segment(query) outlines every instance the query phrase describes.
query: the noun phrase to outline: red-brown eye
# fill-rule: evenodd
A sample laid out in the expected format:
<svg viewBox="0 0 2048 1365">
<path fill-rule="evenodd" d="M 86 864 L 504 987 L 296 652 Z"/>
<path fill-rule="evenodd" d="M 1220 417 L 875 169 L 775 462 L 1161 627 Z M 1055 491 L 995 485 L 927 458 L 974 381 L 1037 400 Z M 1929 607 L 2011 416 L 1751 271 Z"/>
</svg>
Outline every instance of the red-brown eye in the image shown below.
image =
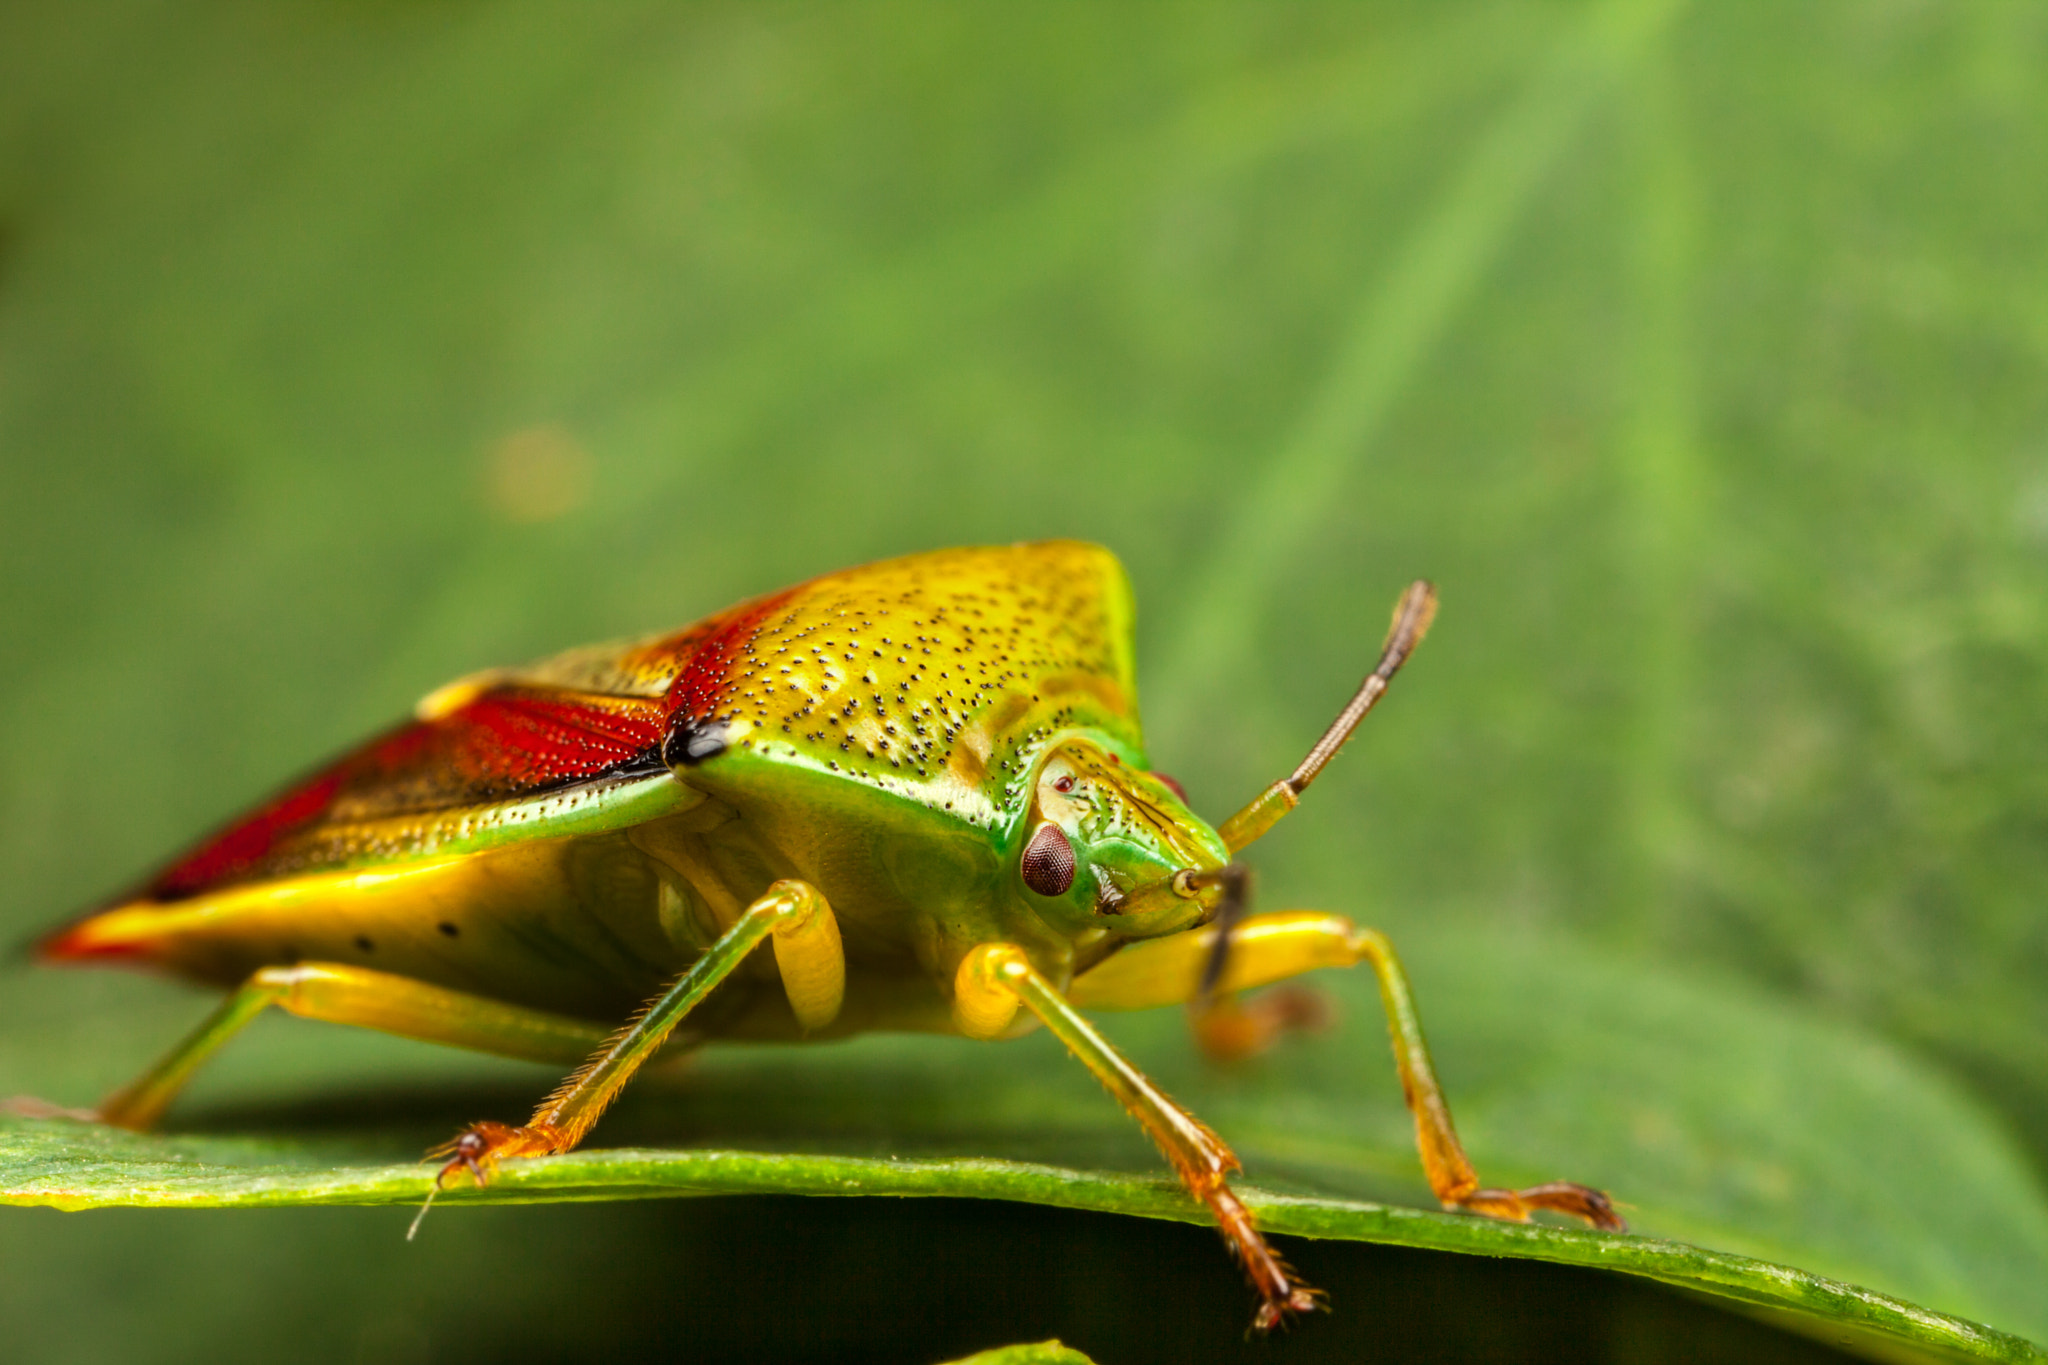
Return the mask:
<svg viewBox="0 0 2048 1365">
<path fill-rule="evenodd" d="M 1055 779 L 1053 784 L 1054 790 L 1063 794 L 1071 792 L 1075 785 L 1075 779 L 1070 775 L 1063 775 Z"/>
<path fill-rule="evenodd" d="M 1074 882 L 1077 861 L 1069 841 L 1058 826 L 1048 822 L 1040 825 L 1025 849 L 1020 864 L 1020 874 L 1026 886 L 1041 896 L 1056 897 L 1066 893 Z"/>
</svg>

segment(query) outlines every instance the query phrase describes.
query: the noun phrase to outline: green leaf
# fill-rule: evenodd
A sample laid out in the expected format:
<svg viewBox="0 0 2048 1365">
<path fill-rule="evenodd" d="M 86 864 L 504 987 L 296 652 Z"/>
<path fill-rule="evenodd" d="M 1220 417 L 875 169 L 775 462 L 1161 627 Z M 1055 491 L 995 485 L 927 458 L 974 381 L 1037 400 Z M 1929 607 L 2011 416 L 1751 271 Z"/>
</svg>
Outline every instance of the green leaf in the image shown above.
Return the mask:
<svg viewBox="0 0 2048 1365">
<path fill-rule="evenodd" d="M 1218 1071 L 1192 1057 L 1175 1010 L 1104 1018 L 1136 1060 L 1230 1139 L 1248 1164 L 1247 1200 L 1273 1231 L 1592 1266 L 1807 1315 L 1826 1323 L 1998 1359 L 2036 1359 L 2032 1345 L 1970 1319 L 2030 1329 L 2048 1253 L 2048 1214 L 2021 1159 L 1956 1090 L 1892 1049 L 1723 986 L 1649 970 L 1575 946 L 1497 938 L 1439 945 L 1416 963 L 1437 1051 L 1482 1177 L 1507 1185 L 1570 1177 L 1606 1185 L 1624 1202 L 1637 1233 L 1617 1238 L 1566 1227 L 1512 1225 L 1372 1200 L 1375 1191 L 1426 1204 L 1369 976 L 1323 974 L 1340 1021 L 1326 1033 L 1291 1040 L 1254 1066 Z M 975 1196 L 1191 1221 L 1204 1219 L 1120 1112 L 1047 1036 L 995 1047 L 930 1038 L 872 1038 L 823 1047 L 713 1047 L 675 1078 L 651 1080 L 599 1130 L 598 1142 L 635 1145 L 511 1164 L 484 1190 L 452 1185 L 445 1203 L 612 1199 L 709 1192 Z M 317 1090 L 289 1075 L 290 1052 L 276 1039 L 261 1069 L 213 1091 L 214 1131 L 149 1138 L 59 1121 L 11 1124 L 0 1147 L 0 1186 L 7 1200 L 66 1208 L 417 1203 L 426 1195 L 428 1167 L 401 1163 L 405 1130 L 327 1112 L 324 1135 L 292 1115 Z M 270 1105 L 298 1136 L 230 1136 Z M 1691 1072 L 1673 1062 L 1711 1049 L 1718 1067 Z"/>
<path fill-rule="evenodd" d="M 1491 1256 L 1513 1256 L 1636 1274 L 1677 1286 L 1812 1316 L 1831 1326 L 1995 1361 L 2048 1361 L 2048 1353 L 2022 1338 L 1809 1272 L 1660 1239 L 1612 1236 L 1545 1226 L 1526 1226 L 1360 1202 L 1272 1193 L 1247 1185 L 1239 1190 L 1267 1230 L 1313 1238 L 1338 1238 Z M 985 1159 L 916 1160 L 621 1149 L 536 1159 L 507 1168 L 485 1191 L 450 1189 L 438 1203 L 536 1202 L 747 1193 L 980 1197 L 1186 1221 L 1203 1217 L 1181 1191 L 1161 1180 Z M 304 1151 L 291 1144 L 153 1139 L 99 1134 L 82 1141 L 74 1134 L 22 1127 L 19 1119 L 0 1129 L 0 1156 L 11 1175 L 6 1201 L 71 1209 L 114 1206 L 195 1207 L 418 1204 L 429 1188 L 419 1165 L 306 1169 L 290 1161 Z"/>
<path fill-rule="evenodd" d="M 0 926 L 17 941 L 94 902 L 453 675 L 592 639 L 667 627 L 815 572 L 916 548 L 1072 533 L 1109 542 L 1133 569 L 1152 752 L 1216 816 L 1287 770 L 1358 675 L 1398 587 L 1423 574 L 1442 586 L 1440 622 L 1381 713 L 1256 855 L 1263 905 L 1321 905 L 1372 920 L 1408 953 L 1460 1125 L 1489 1179 L 1583 1178 L 1615 1189 L 1647 1245 L 1710 1247 L 2047 1340 L 2048 800 L 2048 381 L 2048 23 L 2024 6 L 1390 3 L 1201 8 L 707 5 L 249 6 L 93 1 L 0 11 Z M 1001 1049 L 879 1038 L 839 1050 L 712 1052 L 677 1089 L 644 1085 L 597 1140 L 685 1165 L 715 1151 L 759 1161 L 906 1162 L 963 1181 L 994 1159 L 1180 1209 L 1143 1142 L 1043 1038 Z M 360 1182 L 477 1116 L 517 1117 L 551 1076 L 280 1020 L 257 1027 L 206 1074 L 165 1138 L 107 1146 L 77 1129 L 8 1126 L 8 1185 L 85 1179 L 110 1201 L 189 1179 Z M 1169 1014 L 1107 1021 L 1149 1068 L 1236 1143 L 1273 1207 L 1426 1208 L 1370 991 L 1338 984 L 1341 1026 L 1232 1074 L 1205 1071 Z M 81 1103 L 131 1075 L 196 1017 L 197 1003 L 160 983 L 9 969 L 0 994 L 0 1088 Z M 95 1326 L 113 1265 L 220 1355 L 231 1286 L 171 1278 L 155 1217 L 85 1219 L 66 1271 L 0 1282 L 9 1319 Z M 493 1280 L 417 1310 L 429 1343 L 524 1292 Z M 346 1312 L 389 1297 L 347 1256 L 322 1286 Z M 40 1267 L 44 1222 L 10 1210 L 0 1259 Z M 278 1224 L 223 1214 L 224 1238 Z"/>
<path fill-rule="evenodd" d="M 946 1365 L 1093 1365 L 1089 1357 L 1054 1340 L 995 1348 L 953 1361 Z"/>
</svg>

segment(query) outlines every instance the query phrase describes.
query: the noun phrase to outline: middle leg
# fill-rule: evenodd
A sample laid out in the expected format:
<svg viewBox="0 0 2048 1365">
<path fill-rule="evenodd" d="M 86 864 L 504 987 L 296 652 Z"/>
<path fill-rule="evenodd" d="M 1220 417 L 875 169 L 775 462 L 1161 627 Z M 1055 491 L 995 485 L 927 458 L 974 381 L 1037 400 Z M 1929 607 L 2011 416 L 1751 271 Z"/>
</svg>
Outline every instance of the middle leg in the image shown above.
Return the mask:
<svg viewBox="0 0 2048 1365">
<path fill-rule="evenodd" d="M 569 1076 L 522 1127 L 492 1122 L 477 1123 L 431 1154 L 449 1158 L 436 1183 L 465 1167 L 480 1185 L 495 1163 L 506 1158 L 564 1152 L 578 1144 L 633 1075 L 659 1048 L 685 1016 L 765 939 L 773 938 L 778 966 L 794 1013 L 805 1030 L 822 1027 L 837 1017 L 844 993 L 844 957 L 835 917 L 821 893 L 804 881 L 788 880 L 776 882 L 675 983 Z"/>
</svg>

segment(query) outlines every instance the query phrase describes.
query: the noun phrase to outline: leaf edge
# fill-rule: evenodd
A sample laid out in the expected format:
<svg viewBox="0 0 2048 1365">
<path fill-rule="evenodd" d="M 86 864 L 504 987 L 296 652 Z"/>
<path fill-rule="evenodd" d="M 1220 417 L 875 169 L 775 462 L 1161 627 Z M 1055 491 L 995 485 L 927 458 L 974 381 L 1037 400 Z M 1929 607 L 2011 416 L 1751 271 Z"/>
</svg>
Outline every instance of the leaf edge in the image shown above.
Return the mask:
<svg viewBox="0 0 2048 1365">
<path fill-rule="evenodd" d="M 1515 1257 L 1627 1274 L 1765 1309 L 1791 1313 L 1961 1358 L 2048 1365 L 2048 1352 L 2025 1337 L 1915 1304 L 1898 1297 L 1776 1263 L 1674 1241 L 1532 1223 L 1524 1224 L 1347 1199 L 1287 1194 L 1240 1184 L 1238 1191 L 1266 1231 L 1318 1240 L 1349 1240 L 1455 1253 Z M 684 1151 L 624 1148 L 528 1159 L 501 1169 L 488 1187 L 451 1186 L 438 1199 L 441 1207 L 489 1203 L 592 1202 L 622 1199 L 752 1194 L 983 1198 L 1200 1224 L 1204 1213 L 1172 1180 L 987 1158 L 878 1158 L 711 1149 Z M 346 1167 L 333 1172 L 286 1166 L 234 1166 L 186 1159 L 154 1179 L 128 1180 L 115 1192 L 36 1176 L 0 1189 L 0 1204 L 82 1210 L 113 1207 L 196 1208 L 412 1205 L 424 1197 L 429 1176 L 416 1164 Z M 78 1155 L 87 1168 L 127 1165 L 110 1152 Z"/>
</svg>

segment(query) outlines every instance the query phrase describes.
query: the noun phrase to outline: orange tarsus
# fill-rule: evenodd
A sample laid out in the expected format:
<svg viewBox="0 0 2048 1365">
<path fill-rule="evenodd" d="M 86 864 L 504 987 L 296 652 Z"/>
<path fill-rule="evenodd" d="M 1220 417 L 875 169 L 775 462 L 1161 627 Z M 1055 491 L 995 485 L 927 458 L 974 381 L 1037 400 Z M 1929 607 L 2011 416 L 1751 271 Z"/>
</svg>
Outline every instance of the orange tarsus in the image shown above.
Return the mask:
<svg viewBox="0 0 2048 1365">
<path fill-rule="evenodd" d="M 1574 1182 L 1556 1181 L 1517 1190 L 1487 1188 L 1473 1190 L 1445 1201 L 1448 1207 L 1485 1216 L 1527 1222 L 1533 1210 L 1543 1209 L 1579 1219 L 1602 1231 L 1625 1232 L 1628 1225 L 1615 1210 L 1612 1199 L 1603 1191 Z"/>
<path fill-rule="evenodd" d="M 1327 1307 L 1324 1292 L 1300 1282 L 1296 1273 L 1256 1229 L 1249 1212 L 1219 1177 L 1211 1186 L 1194 1190 L 1216 1215 L 1224 1235 L 1261 1299 L 1251 1330 L 1261 1336 L 1286 1323 L 1289 1315 L 1323 1310 Z"/>
<path fill-rule="evenodd" d="M 428 1150 L 427 1158 L 450 1157 L 435 1178 L 435 1188 L 441 1188 L 449 1176 L 466 1168 L 478 1187 L 485 1186 L 500 1157 L 539 1154 L 558 1149 L 557 1135 L 534 1127 L 517 1127 L 493 1121 L 478 1121 L 451 1140 Z"/>
<path fill-rule="evenodd" d="M 453 1149 L 453 1158 L 436 1176 L 435 1183 L 437 1188 L 459 1167 L 466 1167 L 478 1187 L 485 1186 L 487 1178 L 483 1168 L 479 1165 L 478 1157 L 487 1154 L 488 1147 L 480 1133 L 474 1129 L 465 1132 L 448 1145 Z"/>
<path fill-rule="evenodd" d="M 1227 1184 L 1229 1176 L 1242 1168 L 1238 1158 L 1212 1129 L 1167 1097 L 1085 1021 L 1035 969 L 1022 949 L 1012 943 L 984 943 L 965 956 L 958 971 L 958 999 L 972 999 L 979 992 L 1005 992 L 1030 1009 L 1093 1073 L 1151 1137 L 1174 1168 L 1188 1192 L 1210 1210 L 1262 1301 L 1252 1328 L 1262 1333 L 1283 1322 L 1287 1314 L 1314 1310 L 1320 1300 L 1318 1292 L 1301 1283 L 1261 1236 L 1249 1211 Z"/>
<path fill-rule="evenodd" d="M 406 1241 L 412 1241 L 449 1176 L 466 1167 L 479 1189 L 485 1185 L 494 1162 L 493 1150 L 519 1131 L 501 1123 L 480 1120 L 449 1141 L 430 1148 L 426 1155 L 428 1159 L 446 1156 L 453 1158 L 436 1173 L 426 1198 L 406 1232 Z"/>
<path fill-rule="evenodd" d="M 1261 1300 L 1251 1330 L 1260 1336 L 1285 1323 L 1287 1316 L 1326 1308 L 1323 1292 L 1301 1282 L 1293 1268 L 1265 1241 L 1248 1210 L 1227 1183 L 1227 1176 L 1243 1169 L 1235 1153 L 1202 1122 L 1190 1115 L 1189 1120 L 1210 1146 L 1199 1165 L 1188 1153 L 1160 1144 L 1188 1191 L 1211 1209 L 1226 1240 Z M 1143 1122 L 1144 1116 L 1135 1109 L 1131 1112 Z"/>
</svg>

